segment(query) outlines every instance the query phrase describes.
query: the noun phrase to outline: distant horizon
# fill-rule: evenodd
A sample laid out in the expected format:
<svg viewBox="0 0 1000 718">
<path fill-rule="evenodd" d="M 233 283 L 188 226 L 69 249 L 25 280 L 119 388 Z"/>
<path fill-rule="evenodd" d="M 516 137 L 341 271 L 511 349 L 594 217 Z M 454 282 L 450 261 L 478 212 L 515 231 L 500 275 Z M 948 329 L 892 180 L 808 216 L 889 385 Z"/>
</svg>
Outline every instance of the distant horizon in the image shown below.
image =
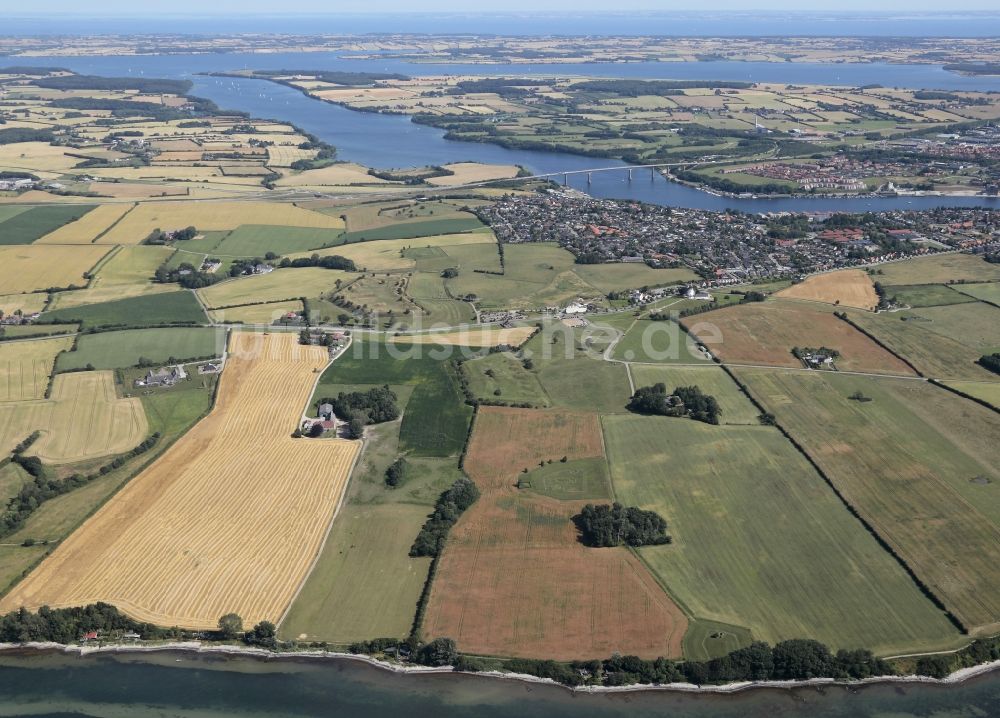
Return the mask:
<svg viewBox="0 0 1000 718">
<path fill-rule="evenodd" d="M 914 18 L 925 17 L 961 17 L 971 15 L 1000 16 L 1000 8 L 975 7 L 944 10 L 922 9 L 847 9 L 821 8 L 805 10 L 784 10 L 774 7 L 716 8 L 697 11 L 643 7 L 623 8 L 614 10 L 594 8 L 556 9 L 440 9 L 414 10 L 409 9 L 355 10 L 293 9 L 279 12 L 255 8 L 227 11 L 194 7 L 178 10 L 134 9 L 125 12 L 113 10 L 110 3 L 89 12 L 80 12 L 56 10 L 5 11 L 7 18 L 44 18 L 56 13 L 63 17 L 92 18 L 106 15 L 124 19 L 156 17 L 203 17 L 222 18 L 234 16 L 280 17 L 393 17 L 417 15 L 426 16 L 564 16 L 568 13 L 573 16 L 591 15 L 600 16 L 647 15 L 708 18 L 713 15 L 726 17 L 754 15 L 765 15 L 795 17 L 854 17 L 877 16 Z"/>
</svg>

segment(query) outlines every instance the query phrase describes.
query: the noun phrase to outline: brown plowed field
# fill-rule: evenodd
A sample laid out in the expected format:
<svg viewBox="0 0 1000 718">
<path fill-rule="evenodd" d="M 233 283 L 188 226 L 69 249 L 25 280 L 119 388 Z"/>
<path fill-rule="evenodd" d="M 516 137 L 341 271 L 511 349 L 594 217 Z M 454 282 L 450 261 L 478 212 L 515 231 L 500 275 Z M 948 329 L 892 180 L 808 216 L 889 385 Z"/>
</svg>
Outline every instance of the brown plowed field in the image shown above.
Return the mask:
<svg viewBox="0 0 1000 718">
<path fill-rule="evenodd" d="M 682 319 L 682 325 L 723 361 L 738 364 L 802 368 L 803 364 L 790 353 L 794 347 L 826 347 L 837 350 L 842 356 L 835 362 L 838 370 L 913 376 L 913 371 L 901 360 L 846 322 L 835 317 L 831 312 L 797 303 L 770 301 L 732 306 Z"/>
<path fill-rule="evenodd" d="M 308 571 L 342 496 L 359 442 L 290 438 L 313 388 L 316 370 L 328 362 L 325 348 L 298 346 L 295 336 L 234 333 L 214 410 L 121 491 L 0 602 L 0 609 L 77 606 L 100 601 L 110 602 L 139 620 L 194 629 L 212 629 L 221 615 L 231 611 L 240 614 L 248 625 L 263 620 L 278 621 Z"/>
<path fill-rule="evenodd" d="M 521 471 L 547 459 L 603 457 L 603 442 L 597 414 L 484 407 L 479 410 L 464 469 L 482 490 L 482 497 L 463 515 L 451 533 L 435 577 L 423 628 L 425 637 L 454 637 L 462 651 L 480 654 L 562 659 L 589 658 L 620 652 L 648 657 L 679 656 L 687 619 L 631 552 L 623 548 L 591 549 L 579 543 L 571 518 L 585 502 L 556 500 L 514 488 Z"/>
<path fill-rule="evenodd" d="M 879 300 L 872 281 L 865 271 L 856 268 L 810 276 L 803 281 L 778 292 L 776 296 L 794 299 L 801 299 L 869 310 L 873 310 L 877 305 Z"/>
</svg>

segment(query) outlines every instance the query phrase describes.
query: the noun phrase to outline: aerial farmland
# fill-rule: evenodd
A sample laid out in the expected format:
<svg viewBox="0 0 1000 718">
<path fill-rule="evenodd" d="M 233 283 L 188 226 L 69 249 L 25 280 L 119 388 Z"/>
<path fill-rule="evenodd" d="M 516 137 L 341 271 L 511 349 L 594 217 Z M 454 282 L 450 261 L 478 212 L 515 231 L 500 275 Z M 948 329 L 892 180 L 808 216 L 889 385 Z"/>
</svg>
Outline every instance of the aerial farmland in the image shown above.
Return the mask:
<svg viewBox="0 0 1000 718">
<path fill-rule="evenodd" d="M 964 207 L 815 215 L 719 211 L 590 197 L 514 166 L 461 162 L 407 168 L 369 167 L 337 159 L 334 147 L 290 124 L 233 114 L 189 95 L 185 81 L 100 78 L 14 67 L 0 72 L 11 125 L 0 130 L 0 170 L 0 268 L 0 614 L 106 605 L 135 642 L 191 641 L 283 651 L 365 654 L 386 662 L 516 671 L 575 685 L 736 681 L 748 655 L 804 645 L 829 657 L 823 677 L 966 667 L 1000 635 L 1000 418 L 1000 220 L 995 209 Z M 359 110 L 394 104 L 436 127 L 466 116 L 456 133 L 476 135 L 480 117 L 502 116 L 495 131 L 620 154 L 623 144 L 669 155 L 715 146 L 761 110 L 797 106 L 801 123 L 836 134 L 857 117 L 869 133 L 938 131 L 947 123 L 908 91 L 777 87 L 632 87 L 551 79 L 528 85 L 477 85 L 491 81 L 296 74 L 266 78 Z M 571 97 L 598 137 L 587 138 L 577 125 L 539 119 Z M 994 99 L 967 92 L 952 102 L 990 114 Z M 604 137 L 632 113 L 651 127 Z M 741 166 L 732 181 L 763 181 L 766 169 Z M 870 118 L 897 105 L 910 108 L 893 121 Z M 697 109 L 713 131 L 690 129 Z"/>
</svg>

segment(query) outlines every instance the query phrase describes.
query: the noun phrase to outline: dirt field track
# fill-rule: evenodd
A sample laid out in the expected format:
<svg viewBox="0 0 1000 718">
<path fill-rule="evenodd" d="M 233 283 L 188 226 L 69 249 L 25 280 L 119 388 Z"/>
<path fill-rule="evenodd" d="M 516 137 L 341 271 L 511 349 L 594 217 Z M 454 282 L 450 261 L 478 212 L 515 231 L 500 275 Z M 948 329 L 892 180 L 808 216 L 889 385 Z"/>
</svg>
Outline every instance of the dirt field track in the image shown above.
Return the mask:
<svg viewBox="0 0 1000 718">
<path fill-rule="evenodd" d="M 868 275 L 862 270 L 850 269 L 811 276 L 802 282 L 791 286 L 776 294 L 781 297 L 814 301 L 868 310 L 873 310 L 879 301 L 872 282 Z"/>
<path fill-rule="evenodd" d="M 605 453 L 597 414 L 484 407 L 480 408 L 464 468 L 482 490 L 481 498 L 463 515 L 453 530 L 437 570 L 423 628 L 426 637 L 452 636 L 462 651 L 479 654 L 562 659 L 591 658 L 619 651 L 646 657 L 679 656 L 687 620 L 635 556 L 623 548 L 589 549 L 578 542 L 571 518 L 585 502 L 556 500 L 513 487 L 521 470 L 550 459 L 600 457 Z"/>
<path fill-rule="evenodd" d="M 314 370 L 327 364 L 325 349 L 299 346 L 294 335 L 232 334 L 230 353 L 214 410 L 81 527 L 0 603 L 0 611 L 45 605 L 60 607 L 106 601 L 140 620 L 195 629 L 213 628 L 220 616 L 233 610 L 249 625 L 262 620 L 277 622 L 307 573 L 343 493 L 359 443 L 339 440 L 299 440 L 289 437 L 313 389 Z"/>
</svg>

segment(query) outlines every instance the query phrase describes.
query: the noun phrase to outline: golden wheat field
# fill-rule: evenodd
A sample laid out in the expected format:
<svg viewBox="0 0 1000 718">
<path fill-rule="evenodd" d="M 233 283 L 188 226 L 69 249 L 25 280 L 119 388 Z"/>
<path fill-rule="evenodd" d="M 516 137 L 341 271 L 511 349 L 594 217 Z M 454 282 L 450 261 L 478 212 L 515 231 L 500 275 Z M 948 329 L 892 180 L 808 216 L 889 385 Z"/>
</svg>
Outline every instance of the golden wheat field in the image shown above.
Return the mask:
<svg viewBox="0 0 1000 718">
<path fill-rule="evenodd" d="M 432 185 L 443 186 L 512 178 L 518 175 L 519 169 L 516 165 L 491 165 L 472 162 L 464 162 L 444 165 L 444 168 L 453 171 L 452 175 L 428 178 L 427 182 Z"/>
<path fill-rule="evenodd" d="M 339 218 L 300 208 L 292 204 L 271 202 L 208 202 L 169 201 L 159 203 L 141 204 L 100 239 L 103 244 L 138 244 L 155 229 L 172 230 L 193 226 L 199 230 L 208 231 L 233 229 L 241 225 L 250 224 L 318 228 L 342 229 L 345 225 Z"/>
<path fill-rule="evenodd" d="M 874 310 L 879 300 L 871 279 L 863 270 L 849 269 L 810 276 L 799 283 L 777 292 L 776 296 L 793 299 L 801 299 L 869 310 Z"/>
<path fill-rule="evenodd" d="M 149 427 L 140 399 L 121 399 L 116 396 L 113 373 L 109 371 L 67 373 L 54 378 L 51 399 L 0 402 L 0 451 L 6 452 L 37 430 L 43 431 L 41 436 L 28 452 L 51 464 L 74 462 L 126 452 L 145 439 Z"/>
<path fill-rule="evenodd" d="M 59 337 L 61 338 L 11 342 L 0 344 L 0 402 L 21 401 L 43 398 L 44 394 L 57 354 L 72 347 L 73 337 Z"/>
<path fill-rule="evenodd" d="M 12 245 L 0 247 L 0 288 L 9 293 L 38 291 L 53 287 L 86 286 L 87 281 L 83 276 L 108 252 L 110 248 L 91 245 L 69 246 Z"/>
<path fill-rule="evenodd" d="M 213 411 L 130 483 L 60 546 L 0 602 L 0 612 L 20 606 L 76 606 L 105 600 L 139 620 L 194 629 L 214 628 L 220 615 L 236 611 L 248 625 L 264 620 L 278 622 L 313 563 L 340 502 L 360 443 L 335 439 L 307 440 L 290 437 L 310 396 L 317 372 L 327 364 L 326 349 L 300 346 L 295 335 L 232 333 L 229 356 Z"/>
<path fill-rule="evenodd" d="M 92 210 L 76 221 L 62 226 L 37 240 L 36 244 L 91 244 L 103 232 L 129 212 L 134 205 L 125 203 L 100 205 Z"/>
</svg>

